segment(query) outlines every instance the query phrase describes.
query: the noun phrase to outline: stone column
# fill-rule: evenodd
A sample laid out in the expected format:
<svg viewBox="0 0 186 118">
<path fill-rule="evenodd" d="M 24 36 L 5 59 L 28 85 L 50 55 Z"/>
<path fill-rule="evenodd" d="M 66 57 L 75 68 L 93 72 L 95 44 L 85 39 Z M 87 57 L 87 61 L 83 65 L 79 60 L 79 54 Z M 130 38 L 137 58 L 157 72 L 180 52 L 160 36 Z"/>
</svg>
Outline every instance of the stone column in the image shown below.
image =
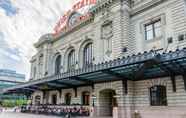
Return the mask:
<svg viewBox="0 0 186 118">
<path fill-rule="evenodd" d="M 132 48 L 131 50 L 133 44 L 131 44 L 132 42 L 130 39 L 130 35 L 129 37 L 130 31 L 130 9 L 131 11 L 130 6 L 130 4 L 128 0 L 121 0 L 121 18 L 120 22 L 121 26 L 121 39 L 122 49 L 121 56 L 126 56 L 131 53 Z"/>
</svg>

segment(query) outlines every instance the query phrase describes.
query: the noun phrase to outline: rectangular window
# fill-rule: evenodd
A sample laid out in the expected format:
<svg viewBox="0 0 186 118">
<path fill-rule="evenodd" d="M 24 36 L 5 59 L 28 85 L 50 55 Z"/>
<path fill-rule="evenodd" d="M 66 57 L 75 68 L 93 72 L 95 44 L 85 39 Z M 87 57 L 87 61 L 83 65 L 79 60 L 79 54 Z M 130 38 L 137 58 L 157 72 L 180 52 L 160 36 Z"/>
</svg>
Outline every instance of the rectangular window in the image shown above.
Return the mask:
<svg viewBox="0 0 186 118">
<path fill-rule="evenodd" d="M 147 24 L 145 24 L 145 40 L 151 40 L 155 38 L 160 37 L 162 35 L 161 26 L 161 20 L 159 20 L 161 19 L 157 20 Z"/>
<path fill-rule="evenodd" d="M 167 102 L 166 87 L 164 86 L 154 86 L 150 88 L 150 102 L 151 106 L 167 106 Z"/>
</svg>

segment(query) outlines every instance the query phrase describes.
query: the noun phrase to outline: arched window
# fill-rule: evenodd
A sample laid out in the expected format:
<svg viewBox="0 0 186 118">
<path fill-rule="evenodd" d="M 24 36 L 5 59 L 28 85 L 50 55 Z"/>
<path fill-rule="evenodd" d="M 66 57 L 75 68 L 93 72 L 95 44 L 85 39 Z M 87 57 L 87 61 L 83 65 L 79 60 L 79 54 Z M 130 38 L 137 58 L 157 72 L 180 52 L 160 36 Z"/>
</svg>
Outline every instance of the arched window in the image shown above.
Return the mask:
<svg viewBox="0 0 186 118">
<path fill-rule="evenodd" d="M 75 69 L 75 50 L 71 50 L 69 54 L 68 55 L 68 71 L 70 71 Z"/>
<path fill-rule="evenodd" d="M 90 93 L 88 92 L 83 92 L 82 95 L 82 105 L 90 105 Z"/>
<path fill-rule="evenodd" d="M 150 104 L 153 106 L 166 106 L 167 105 L 167 101 L 166 88 L 165 86 L 154 86 L 150 88 Z"/>
<path fill-rule="evenodd" d="M 84 68 L 86 66 L 88 66 L 93 64 L 93 44 L 92 43 L 88 43 L 85 47 L 83 51 L 83 64 Z"/>
<path fill-rule="evenodd" d="M 65 103 L 66 105 L 70 105 L 71 103 L 71 95 L 72 97 L 71 93 L 67 93 L 65 96 Z"/>
<path fill-rule="evenodd" d="M 61 55 L 60 55 L 56 58 L 55 65 L 55 74 L 59 74 L 60 73 L 61 61 Z"/>
</svg>

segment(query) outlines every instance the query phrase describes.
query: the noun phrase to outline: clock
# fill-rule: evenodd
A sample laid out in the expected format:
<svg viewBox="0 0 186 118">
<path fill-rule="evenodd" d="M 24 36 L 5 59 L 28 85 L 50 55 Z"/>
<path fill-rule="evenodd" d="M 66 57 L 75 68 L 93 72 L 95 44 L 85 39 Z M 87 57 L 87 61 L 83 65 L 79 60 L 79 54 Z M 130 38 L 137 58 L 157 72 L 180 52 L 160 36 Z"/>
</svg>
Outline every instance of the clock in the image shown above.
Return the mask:
<svg viewBox="0 0 186 118">
<path fill-rule="evenodd" d="M 81 14 L 77 12 L 73 12 L 69 17 L 68 24 L 69 27 L 73 27 L 79 20 L 80 16 L 83 16 Z"/>
</svg>

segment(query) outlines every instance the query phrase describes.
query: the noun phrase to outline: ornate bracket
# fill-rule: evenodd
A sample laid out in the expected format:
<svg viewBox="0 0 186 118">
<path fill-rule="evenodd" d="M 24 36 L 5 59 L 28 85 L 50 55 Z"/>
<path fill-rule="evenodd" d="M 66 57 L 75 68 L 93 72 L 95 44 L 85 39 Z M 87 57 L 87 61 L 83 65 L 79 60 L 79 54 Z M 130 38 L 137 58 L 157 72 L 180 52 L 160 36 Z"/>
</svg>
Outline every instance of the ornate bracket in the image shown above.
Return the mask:
<svg viewBox="0 0 186 118">
<path fill-rule="evenodd" d="M 173 90 L 173 92 L 176 92 L 176 85 L 175 76 L 173 75 L 169 76 L 171 77 L 172 86 Z"/>
<path fill-rule="evenodd" d="M 59 97 L 60 99 L 62 94 L 61 89 L 56 90 L 59 92 Z"/>
</svg>

